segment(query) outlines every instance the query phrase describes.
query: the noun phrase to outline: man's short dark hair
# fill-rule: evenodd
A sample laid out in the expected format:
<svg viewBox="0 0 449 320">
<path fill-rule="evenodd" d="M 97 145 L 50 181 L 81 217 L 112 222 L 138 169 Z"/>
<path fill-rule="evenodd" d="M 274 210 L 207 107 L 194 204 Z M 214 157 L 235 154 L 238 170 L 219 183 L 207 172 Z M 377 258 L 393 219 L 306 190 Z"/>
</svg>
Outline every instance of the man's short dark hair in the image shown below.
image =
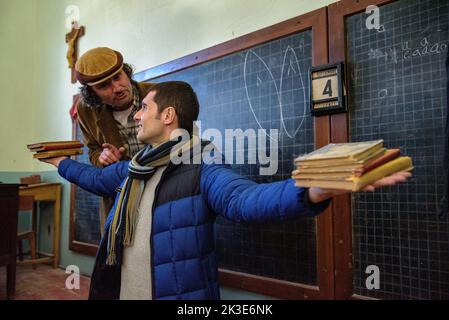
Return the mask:
<svg viewBox="0 0 449 320">
<path fill-rule="evenodd" d="M 86 85 L 82 85 L 80 88 L 80 92 L 83 102 L 87 105 L 91 107 L 95 107 L 100 106 L 103 104 L 100 97 L 95 93 L 91 86 Z M 132 66 L 124 62 L 123 66 L 123 70 L 130 80 L 133 85 L 137 85 L 137 82 L 132 79 L 133 71 L 133 70 Z"/>
<path fill-rule="evenodd" d="M 199 104 L 197 96 L 192 87 L 188 83 L 181 81 L 169 81 L 167 82 L 156 83 L 150 90 L 150 92 L 154 91 L 156 92 L 153 98 L 154 102 L 157 104 L 159 113 L 163 111 L 166 108 L 171 106 L 175 109 L 178 117 L 179 127 L 186 130 L 191 134 L 193 130 L 193 122 L 197 120 L 199 112 Z"/>
</svg>

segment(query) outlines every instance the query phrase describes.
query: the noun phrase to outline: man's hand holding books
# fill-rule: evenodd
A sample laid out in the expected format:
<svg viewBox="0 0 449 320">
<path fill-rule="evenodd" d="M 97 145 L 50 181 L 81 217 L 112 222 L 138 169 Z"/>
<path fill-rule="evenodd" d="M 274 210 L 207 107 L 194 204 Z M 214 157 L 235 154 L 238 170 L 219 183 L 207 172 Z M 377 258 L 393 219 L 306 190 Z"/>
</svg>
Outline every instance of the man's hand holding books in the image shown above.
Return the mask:
<svg viewBox="0 0 449 320">
<path fill-rule="evenodd" d="M 80 141 L 76 140 L 72 140 L 70 141 L 57 141 L 43 142 L 35 143 L 27 145 L 28 150 L 34 153 L 32 158 L 39 159 L 54 158 L 54 157 L 78 155 L 83 153 L 82 147 L 84 146 Z"/>
<path fill-rule="evenodd" d="M 396 185 L 396 184 L 405 182 L 413 175 L 407 171 L 401 171 L 381 179 L 371 184 L 365 186 L 359 191 L 370 192 L 374 192 L 376 189 L 384 187 Z M 349 193 L 351 191 L 339 189 L 328 189 L 316 187 L 311 187 L 309 190 L 309 200 L 313 203 L 318 203 L 332 197 L 340 195 Z"/>
<path fill-rule="evenodd" d="M 59 157 L 49 158 L 38 159 L 41 161 L 50 164 L 55 165 L 53 166 L 58 167 L 60 162 L 68 158 L 69 157 L 63 156 Z"/>
<path fill-rule="evenodd" d="M 312 202 L 317 203 L 332 197 L 354 191 L 373 191 L 378 188 L 394 185 L 405 181 L 412 176 L 410 172 L 413 168 L 411 157 L 400 156 L 400 149 L 385 149 L 382 140 L 375 141 L 329 144 L 313 152 L 295 159 L 296 170 L 292 172 L 292 177 L 296 182 L 296 186 L 309 187 L 309 197 Z"/>
</svg>

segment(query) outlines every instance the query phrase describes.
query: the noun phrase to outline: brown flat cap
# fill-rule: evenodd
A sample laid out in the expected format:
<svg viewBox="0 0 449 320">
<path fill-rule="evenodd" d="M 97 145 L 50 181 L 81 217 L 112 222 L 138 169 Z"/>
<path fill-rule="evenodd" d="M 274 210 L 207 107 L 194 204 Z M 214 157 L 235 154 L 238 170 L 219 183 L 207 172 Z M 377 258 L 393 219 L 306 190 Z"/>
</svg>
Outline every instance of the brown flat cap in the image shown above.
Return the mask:
<svg viewBox="0 0 449 320">
<path fill-rule="evenodd" d="M 100 83 L 112 77 L 123 69 L 123 59 L 122 54 L 107 47 L 99 47 L 86 51 L 77 61 L 75 67 L 75 75 L 80 84 L 92 86 Z"/>
</svg>

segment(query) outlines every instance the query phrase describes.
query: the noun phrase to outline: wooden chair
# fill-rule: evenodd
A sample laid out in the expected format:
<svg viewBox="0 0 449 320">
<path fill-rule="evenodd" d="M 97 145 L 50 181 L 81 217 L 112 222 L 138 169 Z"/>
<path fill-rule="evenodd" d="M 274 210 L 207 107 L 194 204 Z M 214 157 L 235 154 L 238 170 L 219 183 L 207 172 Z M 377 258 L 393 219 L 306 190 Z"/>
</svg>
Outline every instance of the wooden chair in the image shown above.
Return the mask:
<svg viewBox="0 0 449 320">
<path fill-rule="evenodd" d="M 23 249 L 22 240 L 29 240 L 29 245 L 31 257 L 32 261 L 36 259 L 36 233 L 35 231 L 36 215 L 34 203 L 34 196 L 19 196 L 19 211 L 32 211 L 32 218 L 33 230 L 30 230 L 23 232 L 18 233 L 17 238 L 18 243 L 19 259 L 20 262 L 24 262 L 23 255 Z M 32 262 L 32 268 L 36 270 L 36 265 Z"/>
</svg>

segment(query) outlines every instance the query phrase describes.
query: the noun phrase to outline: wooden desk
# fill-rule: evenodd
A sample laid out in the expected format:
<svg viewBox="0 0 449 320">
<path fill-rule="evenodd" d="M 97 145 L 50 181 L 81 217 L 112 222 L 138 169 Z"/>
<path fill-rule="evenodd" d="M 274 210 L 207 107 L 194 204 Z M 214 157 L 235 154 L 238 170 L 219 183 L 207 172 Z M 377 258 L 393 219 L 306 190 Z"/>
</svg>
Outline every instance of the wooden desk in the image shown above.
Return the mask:
<svg viewBox="0 0 449 320">
<path fill-rule="evenodd" d="M 53 237 L 53 256 L 37 259 L 28 259 L 22 262 L 17 262 L 21 264 L 44 263 L 49 262 L 53 264 L 53 268 L 57 268 L 59 264 L 60 231 L 61 209 L 61 191 L 62 187 L 61 183 L 40 183 L 42 184 L 28 185 L 29 186 L 19 188 L 19 195 L 33 195 L 35 202 L 40 201 L 49 201 L 54 202 Z M 33 219 L 33 231 L 37 232 L 36 219 Z"/>
<path fill-rule="evenodd" d="M 16 254 L 17 232 L 18 209 L 19 201 L 18 191 L 19 185 L 17 184 L 0 184 L 0 262 L 0 266 L 7 265 L 7 299 L 14 299 L 16 271 Z"/>
</svg>

